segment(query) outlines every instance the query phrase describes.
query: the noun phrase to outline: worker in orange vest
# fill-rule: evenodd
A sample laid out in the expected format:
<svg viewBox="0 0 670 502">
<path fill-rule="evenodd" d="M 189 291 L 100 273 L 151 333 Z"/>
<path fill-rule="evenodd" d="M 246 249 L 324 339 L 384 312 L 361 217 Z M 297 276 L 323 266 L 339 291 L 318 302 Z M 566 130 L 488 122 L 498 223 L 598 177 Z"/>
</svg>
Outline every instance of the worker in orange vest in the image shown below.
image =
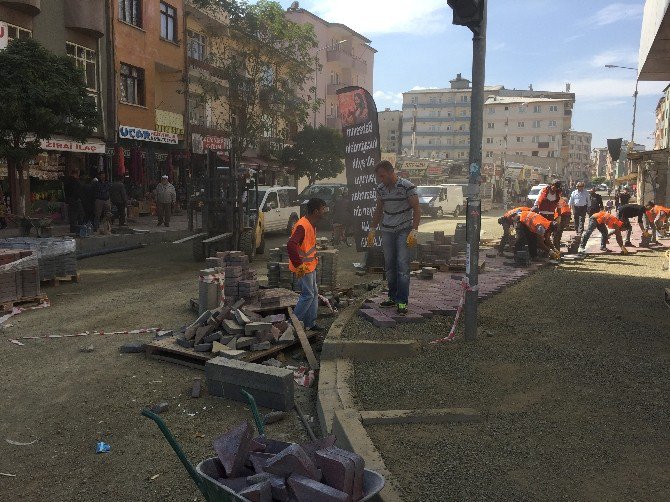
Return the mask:
<svg viewBox="0 0 670 502">
<path fill-rule="evenodd" d="M 658 205 L 651 201 L 646 203 L 646 216 L 652 231 L 652 242 L 656 242 L 657 231 L 667 235 L 667 230 L 666 228 L 670 214 L 670 208 Z"/>
<path fill-rule="evenodd" d="M 596 228 L 601 232 L 601 251 L 612 252 L 606 246 L 608 239 L 608 228 L 613 229 L 622 254 L 626 255 L 628 252 L 624 245 L 621 231 L 625 226 L 624 222 L 619 219 L 615 216 L 605 211 L 600 211 L 592 215 L 589 220 L 589 224 L 587 229 L 583 235 L 578 252 L 585 253 L 585 247 L 588 240 Z"/>
<path fill-rule="evenodd" d="M 316 246 L 316 223 L 322 219 L 327 209 L 327 205 L 325 201 L 319 198 L 312 198 L 307 203 L 306 208 L 307 214 L 298 220 L 292 229 L 292 233 L 287 245 L 287 250 L 289 257 L 289 268 L 295 275 L 299 282 L 301 292 L 294 311 L 297 318 L 302 321 L 306 330 L 321 331 L 321 327 L 316 324 L 318 313 L 318 288 L 316 278 L 316 269 L 318 262 Z"/>
<path fill-rule="evenodd" d="M 556 249 L 560 250 L 561 240 L 564 230 L 568 228 L 572 216 L 571 208 L 566 198 L 562 196 L 555 210 L 555 216 L 554 220 L 556 223 L 553 233 L 553 244 Z"/>
<path fill-rule="evenodd" d="M 559 201 L 562 196 L 562 185 L 560 179 L 554 179 L 552 184 L 545 187 L 541 190 L 533 206 L 532 211 L 537 212 L 551 222 L 554 218 L 554 213 Z"/>
<path fill-rule="evenodd" d="M 505 246 L 513 239 L 510 230 L 514 223 L 514 219 L 521 211 L 530 211 L 532 208 L 521 206 L 509 210 L 498 219 L 498 223 L 503 227 L 503 232 L 498 249 L 498 255 L 502 257 Z"/>
<path fill-rule="evenodd" d="M 560 253 L 552 244 L 551 236 L 556 223 L 533 211 L 522 211 L 515 217 L 517 238 L 515 247 L 515 251 L 520 251 L 524 245 L 528 245 L 529 254 L 531 258 L 537 258 L 538 254 L 537 248 L 547 252 L 552 259 L 556 259 L 560 258 Z"/>
</svg>

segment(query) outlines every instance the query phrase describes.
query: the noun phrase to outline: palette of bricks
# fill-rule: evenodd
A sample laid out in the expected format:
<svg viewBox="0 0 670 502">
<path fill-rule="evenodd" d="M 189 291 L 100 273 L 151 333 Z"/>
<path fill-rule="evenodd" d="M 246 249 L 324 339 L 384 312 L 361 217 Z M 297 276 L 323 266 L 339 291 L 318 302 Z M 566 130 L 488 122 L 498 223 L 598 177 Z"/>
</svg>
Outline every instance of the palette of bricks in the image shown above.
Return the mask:
<svg viewBox="0 0 670 502">
<path fill-rule="evenodd" d="M 25 250 L 30 250 L 34 252 L 37 257 L 39 276 L 39 280 L 42 281 L 71 276 L 76 276 L 77 272 L 76 249 L 76 243 L 73 238 L 65 237 L 42 238 L 18 237 L 12 238 L 0 239 L 0 248 L 6 249 Z"/>
<path fill-rule="evenodd" d="M 252 426 L 246 422 L 214 440 L 213 446 L 218 458 L 205 462 L 201 468 L 208 477 L 247 500 L 257 502 L 288 501 L 305 502 L 355 502 L 361 500 L 365 495 L 364 474 L 364 458 L 354 453 L 334 446 L 335 436 L 330 436 L 304 444 L 289 443 L 263 437 L 253 437 L 254 433 Z"/>
<path fill-rule="evenodd" d="M 280 287 L 300 292 L 299 282 L 289 268 L 289 258 L 286 244 L 280 248 L 274 248 L 269 251 L 269 258 L 267 266 L 268 274 L 268 285 L 271 287 Z M 318 258 L 318 262 L 316 270 L 316 280 L 320 290 L 335 290 L 337 287 L 338 253 L 338 249 L 328 249 L 324 243 L 323 238 L 318 240 L 319 244 L 317 254 Z"/>
<path fill-rule="evenodd" d="M 41 293 L 38 262 L 33 251 L 29 250 L 11 249 L 0 249 L 0 311 L 5 310 L 11 310 L 15 303 L 34 300 L 39 297 Z"/>
</svg>

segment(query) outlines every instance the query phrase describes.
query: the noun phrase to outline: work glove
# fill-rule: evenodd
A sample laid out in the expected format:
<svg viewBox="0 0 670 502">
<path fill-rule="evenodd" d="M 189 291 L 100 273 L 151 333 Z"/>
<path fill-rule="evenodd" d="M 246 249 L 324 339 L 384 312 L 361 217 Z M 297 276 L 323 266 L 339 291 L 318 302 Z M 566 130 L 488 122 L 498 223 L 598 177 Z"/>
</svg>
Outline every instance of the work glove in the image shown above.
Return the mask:
<svg viewBox="0 0 670 502">
<path fill-rule="evenodd" d="M 296 278 L 300 279 L 308 273 L 307 265 L 303 263 L 296 268 L 295 274 Z"/>
<path fill-rule="evenodd" d="M 371 229 L 368 234 L 367 239 L 367 247 L 373 247 L 374 245 L 375 233 L 376 233 L 374 229 Z"/>
<path fill-rule="evenodd" d="M 643 235 L 645 238 L 649 238 L 651 237 L 651 233 L 647 230 L 645 230 L 644 232 L 643 230 Z"/>
<path fill-rule="evenodd" d="M 406 242 L 407 242 L 407 246 L 410 248 L 414 247 L 417 243 L 417 231 L 413 228 L 408 235 Z"/>
<path fill-rule="evenodd" d="M 556 260 L 560 259 L 560 253 L 559 251 L 554 249 L 549 252 L 549 255 L 551 259 Z"/>
</svg>

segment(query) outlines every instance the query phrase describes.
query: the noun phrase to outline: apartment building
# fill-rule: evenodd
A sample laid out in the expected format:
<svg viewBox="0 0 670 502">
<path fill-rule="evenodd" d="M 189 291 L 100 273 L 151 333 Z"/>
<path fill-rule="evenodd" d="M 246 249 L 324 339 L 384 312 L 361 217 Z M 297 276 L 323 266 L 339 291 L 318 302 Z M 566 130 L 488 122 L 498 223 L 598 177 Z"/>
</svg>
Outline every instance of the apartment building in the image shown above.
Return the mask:
<svg viewBox="0 0 670 502">
<path fill-rule="evenodd" d="M 592 134 L 587 132 L 569 131 L 565 135 L 568 148 L 568 156 L 566 165 L 565 180 L 571 183 L 579 181 L 586 181 L 590 180 L 592 176 L 591 147 Z"/>
<path fill-rule="evenodd" d="M 607 165 L 609 153 L 607 148 L 600 147 L 598 148 L 594 148 L 592 152 L 592 177 L 606 177 L 607 169 Z"/>
<path fill-rule="evenodd" d="M 373 78 L 374 56 L 377 51 L 370 45 L 372 41 L 343 24 L 329 22 L 300 7 L 296 0 L 286 11 L 286 18 L 300 25 L 308 24 L 312 25 L 319 45 L 312 50 L 315 61 L 314 84 L 315 91 L 311 97 L 315 100 L 321 100 L 321 105 L 312 117 L 312 126 L 324 125 L 340 130 L 341 126 L 338 116 L 338 104 L 336 91 L 341 88 L 352 85 L 360 86 L 373 94 Z"/>
<path fill-rule="evenodd" d="M 656 108 L 655 134 L 654 135 L 654 150 L 666 149 L 670 146 L 670 142 L 668 136 L 668 128 L 670 121 L 670 85 L 663 90 L 663 96 L 660 98 Z"/>
<path fill-rule="evenodd" d="M 626 140 L 623 140 L 619 159 L 617 161 L 613 161 L 610 155 L 607 155 L 606 174 L 607 179 L 614 182 L 616 179 L 630 174 L 630 163 L 627 155 L 630 142 Z M 634 143 L 630 149 L 636 152 L 644 152 L 646 149 L 645 145 Z"/>
<path fill-rule="evenodd" d="M 381 153 L 394 153 L 399 154 L 401 151 L 402 116 L 401 110 L 392 110 L 388 107 L 384 111 L 378 112 L 378 116 L 380 139 Z"/>
</svg>

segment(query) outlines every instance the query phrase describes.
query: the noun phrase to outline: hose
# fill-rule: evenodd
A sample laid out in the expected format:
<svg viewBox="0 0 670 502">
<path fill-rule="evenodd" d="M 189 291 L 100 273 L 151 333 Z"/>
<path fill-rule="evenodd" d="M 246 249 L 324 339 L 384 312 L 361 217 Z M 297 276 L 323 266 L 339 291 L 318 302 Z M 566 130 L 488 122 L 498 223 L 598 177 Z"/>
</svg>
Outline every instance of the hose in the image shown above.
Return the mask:
<svg viewBox="0 0 670 502">
<path fill-rule="evenodd" d="M 317 441 L 317 439 L 313 431 L 297 403 L 294 400 L 294 407 L 299 417 L 309 436 L 312 441 Z"/>
</svg>

